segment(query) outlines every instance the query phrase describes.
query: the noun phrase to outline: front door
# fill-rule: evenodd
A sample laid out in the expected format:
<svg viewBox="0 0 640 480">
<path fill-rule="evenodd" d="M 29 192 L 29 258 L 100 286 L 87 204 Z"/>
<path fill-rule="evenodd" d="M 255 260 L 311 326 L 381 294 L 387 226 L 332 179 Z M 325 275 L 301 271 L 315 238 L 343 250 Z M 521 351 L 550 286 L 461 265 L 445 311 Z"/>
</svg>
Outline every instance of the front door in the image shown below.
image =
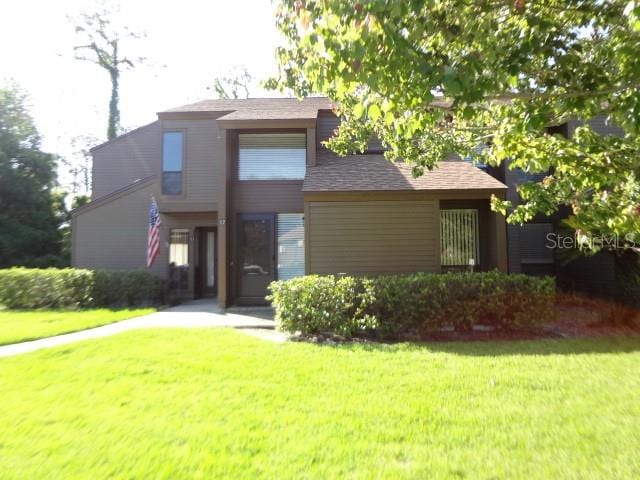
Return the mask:
<svg viewBox="0 0 640 480">
<path fill-rule="evenodd" d="M 275 214 L 240 214 L 238 218 L 238 269 L 237 273 L 238 283 L 238 289 L 237 302 L 243 304 L 266 304 L 265 296 L 268 294 L 267 287 L 275 278 L 275 263 L 274 232 Z"/>
<path fill-rule="evenodd" d="M 196 279 L 196 297 L 212 297 L 217 294 L 216 249 L 216 228 L 199 228 L 197 238 L 197 251 L 198 259 L 195 273 Z"/>
</svg>

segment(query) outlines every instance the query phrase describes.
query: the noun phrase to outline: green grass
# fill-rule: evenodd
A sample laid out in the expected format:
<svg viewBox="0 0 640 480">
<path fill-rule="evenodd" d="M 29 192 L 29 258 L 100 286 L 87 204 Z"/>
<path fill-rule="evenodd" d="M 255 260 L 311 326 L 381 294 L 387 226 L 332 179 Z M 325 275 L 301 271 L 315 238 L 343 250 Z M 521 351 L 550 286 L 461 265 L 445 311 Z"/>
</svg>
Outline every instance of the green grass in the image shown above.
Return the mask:
<svg viewBox="0 0 640 480">
<path fill-rule="evenodd" d="M 103 325 L 153 312 L 155 309 L 148 308 L 144 309 L 122 309 L 118 310 L 96 309 L 71 311 L 67 310 L 0 310 L 0 345 L 4 345 L 47 337 L 76 331 Z"/>
<path fill-rule="evenodd" d="M 377 346 L 350 345 L 333 347 L 304 344 L 271 344 L 230 330 L 144 330 L 0 360 L 0 470 L 3 479 L 84 479 L 337 478 L 628 479 L 640 478 L 640 338 Z"/>
</svg>

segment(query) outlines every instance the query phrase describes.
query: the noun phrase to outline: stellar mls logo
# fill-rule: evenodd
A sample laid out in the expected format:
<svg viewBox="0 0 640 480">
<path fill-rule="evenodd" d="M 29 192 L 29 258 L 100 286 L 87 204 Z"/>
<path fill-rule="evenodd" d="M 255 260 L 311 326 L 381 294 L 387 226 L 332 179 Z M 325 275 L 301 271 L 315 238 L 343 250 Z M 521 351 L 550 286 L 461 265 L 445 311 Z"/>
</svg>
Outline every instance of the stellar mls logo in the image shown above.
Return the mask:
<svg viewBox="0 0 640 480">
<path fill-rule="evenodd" d="M 636 235 L 632 233 L 627 234 L 622 237 L 618 235 L 597 235 L 587 234 L 577 231 L 572 235 L 564 235 L 553 232 L 546 234 L 546 248 L 553 249 L 585 249 L 589 250 L 612 249 L 636 248 L 639 245 L 635 242 Z"/>
</svg>

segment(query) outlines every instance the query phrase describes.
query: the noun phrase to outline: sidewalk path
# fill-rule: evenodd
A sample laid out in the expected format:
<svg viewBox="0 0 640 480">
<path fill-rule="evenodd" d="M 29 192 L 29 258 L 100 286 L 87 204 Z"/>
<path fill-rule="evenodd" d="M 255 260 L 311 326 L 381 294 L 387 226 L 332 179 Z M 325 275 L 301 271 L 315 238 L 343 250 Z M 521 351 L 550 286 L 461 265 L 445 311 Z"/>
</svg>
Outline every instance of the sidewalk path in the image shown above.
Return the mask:
<svg viewBox="0 0 640 480">
<path fill-rule="evenodd" d="M 250 330 L 253 332 L 257 329 L 274 330 L 273 311 L 268 308 L 236 308 L 223 311 L 218 308 L 214 301 L 206 299 L 191 302 L 147 315 L 81 331 L 14 344 L 0 346 L 0 357 L 12 356 L 90 339 L 101 338 L 136 329 L 155 328 L 198 328 L 227 327 Z M 279 336 L 276 332 L 272 331 L 262 339 Z"/>
</svg>

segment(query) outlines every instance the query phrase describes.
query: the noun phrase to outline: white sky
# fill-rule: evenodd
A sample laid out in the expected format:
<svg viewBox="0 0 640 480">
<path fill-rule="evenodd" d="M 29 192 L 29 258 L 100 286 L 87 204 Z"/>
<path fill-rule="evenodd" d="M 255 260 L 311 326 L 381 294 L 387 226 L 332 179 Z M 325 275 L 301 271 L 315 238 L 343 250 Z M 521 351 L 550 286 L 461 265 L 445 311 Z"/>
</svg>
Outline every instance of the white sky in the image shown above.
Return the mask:
<svg viewBox="0 0 640 480">
<path fill-rule="evenodd" d="M 121 3 L 120 12 L 125 24 L 133 29 L 145 31 L 147 36 L 129 47 L 134 53 L 149 59 L 146 63 L 122 74 L 120 98 L 121 124 L 127 129 L 154 121 L 157 111 L 214 96 L 208 88 L 216 77 L 227 74 L 233 67 L 243 64 L 256 79 L 263 79 L 275 71 L 275 48 L 280 42 L 273 15 L 274 7 L 269 0 L 128 0 Z M 31 112 L 43 137 L 44 150 L 70 157 L 75 152 L 71 142 L 74 137 L 88 135 L 105 140 L 110 84 L 107 73 L 95 65 L 73 59 L 73 46 L 79 42 L 67 17 L 89 10 L 96 4 L 91 0 L 17 0 L 4 3 L 0 20 L 0 83 L 12 78 L 30 94 Z M 252 96 L 275 95 L 256 88 L 252 88 Z M 66 182 L 65 172 L 60 171 L 61 181 Z"/>
</svg>

